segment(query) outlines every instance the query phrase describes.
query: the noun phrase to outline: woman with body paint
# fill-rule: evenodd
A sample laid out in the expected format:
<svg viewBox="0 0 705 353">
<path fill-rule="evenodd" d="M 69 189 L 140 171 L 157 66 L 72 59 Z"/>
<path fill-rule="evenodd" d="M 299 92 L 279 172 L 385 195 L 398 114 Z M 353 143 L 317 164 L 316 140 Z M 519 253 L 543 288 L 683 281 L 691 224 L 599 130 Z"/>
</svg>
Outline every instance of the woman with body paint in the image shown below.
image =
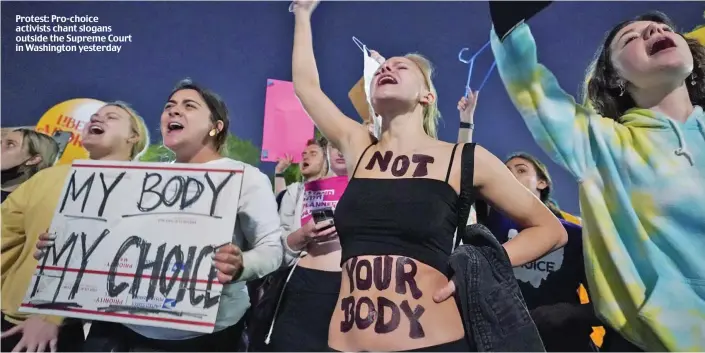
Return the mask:
<svg viewBox="0 0 705 353">
<path fill-rule="evenodd" d="M 552 73 L 538 62 L 536 44 L 529 27 L 522 21 L 540 9 L 519 10 L 525 5 L 514 2 L 491 2 L 490 8 L 495 29 L 490 36 L 500 74 L 509 94 L 535 139 L 552 159 L 572 173 L 580 185 L 587 273 L 592 299 L 599 316 L 626 338 L 642 349 L 653 351 L 705 350 L 705 261 L 702 255 L 705 244 L 705 126 L 705 48 L 695 40 L 685 39 L 663 13 L 651 13 L 617 24 L 607 35 L 588 74 L 587 97 L 589 108 L 579 104 L 561 88 Z"/>
<path fill-rule="evenodd" d="M 276 204 L 269 178 L 254 167 L 222 156 L 227 135 L 229 122 L 227 107 L 218 95 L 185 79 L 171 93 L 163 109 L 160 126 L 164 145 L 175 153 L 177 163 L 190 163 L 204 166 L 244 168 L 238 208 L 236 224 L 231 244 L 220 247 L 213 255 L 213 266 L 217 271 L 217 279 L 223 286 L 219 298 L 220 303 L 213 333 L 205 334 L 174 329 L 104 322 L 94 322 L 86 341 L 86 349 L 92 351 L 132 351 L 139 350 L 160 351 L 232 351 L 236 349 L 241 338 L 244 326 L 242 318 L 249 306 L 249 298 L 245 285 L 246 281 L 264 276 L 279 267 L 282 257 L 280 220 L 276 212 Z"/>
<path fill-rule="evenodd" d="M 285 235 L 282 239 L 284 250 L 284 266 L 294 266 L 293 272 L 285 285 L 281 300 L 269 333 L 271 344 L 269 348 L 273 351 L 296 351 L 301 352 L 324 351 L 328 350 L 328 331 L 331 317 L 336 305 L 341 284 L 341 249 L 333 219 L 325 219 L 315 223 L 310 211 L 303 210 L 297 213 L 300 217 L 295 220 L 299 229 L 292 232 L 284 231 Z M 320 179 L 341 185 L 334 192 L 342 192 L 348 183 L 346 162 L 342 153 L 330 143 L 321 139 L 321 144 L 326 151 L 325 157 L 330 170 L 330 174 Z M 298 207 L 305 208 L 303 201 Z"/>
<path fill-rule="evenodd" d="M 21 128 L 10 131 L 3 135 L 1 141 L 2 145 L 1 156 L 0 160 L 2 164 L 2 175 L 0 179 L 2 182 L 0 202 L 3 202 L 11 192 L 24 182 L 40 171 L 53 165 L 57 156 L 59 148 L 57 144 L 53 138 L 45 134 L 28 129 Z"/>
<path fill-rule="evenodd" d="M 42 247 L 53 245 L 53 238 L 45 234 L 50 225 L 63 190 L 64 182 L 71 169 L 70 163 L 47 168 L 19 186 L 2 204 L 2 258 L 2 345 L 4 350 L 36 352 L 47 351 L 82 351 L 84 336 L 82 324 L 77 320 L 65 320 L 61 317 L 19 313 L 19 309 L 38 263 L 43 255 L 41 251 L 35 252 L 35 246 Z M 141 117 L 125 103 L 113 102 L 105 105 L 92 115 L 82 134 L 82 142 L 92 160 L 113 161 L 128 161 L 136 159 L 149 143 L 147 129 Z M 38 243 L 38 237 L 44 240 Z"/>
<path fill-rule="evenodd" d="M 505 246 L 513 265 L 521 265 L 563 245 L 566 235 L 559 222 L 543 204 L 515 180 L 503 164 L 483 148 L 468 144 L 459 147 L 436 139 L 436 122 L 438 118 L 435 89 L 432 84 L 430 63 L 420 55 L 393 57 L 381 65 L 374 78 L 371 89 L 373 110 L 383 118 L 380 139 L 373 138 L 366 127 L 345 116 L 321 90 L 312 43 L 311 16 L 317 2 L 297 1 L 293 5 L 295 22 L 292 76 L 296 94 L 320 131 L 341 150 L 346 159 L 350 182 L 336 209 L 335 224 L 341 245 L 342 278 L 339 297 L 329 327 L 328 343 L 331 349 L 339 351 L 468 351 L 470 347 L 455 299 L 434 301 L 434 293 L 448 283 L 447 262 L 454 247 L 454 235 L 459 217 L 456 213 L 462 166 L 473 169 L 473 160 L 479 167 L 474 169 L 474 184 L 480 194 L 525 227 L 521 234 Z"/>
</svg>

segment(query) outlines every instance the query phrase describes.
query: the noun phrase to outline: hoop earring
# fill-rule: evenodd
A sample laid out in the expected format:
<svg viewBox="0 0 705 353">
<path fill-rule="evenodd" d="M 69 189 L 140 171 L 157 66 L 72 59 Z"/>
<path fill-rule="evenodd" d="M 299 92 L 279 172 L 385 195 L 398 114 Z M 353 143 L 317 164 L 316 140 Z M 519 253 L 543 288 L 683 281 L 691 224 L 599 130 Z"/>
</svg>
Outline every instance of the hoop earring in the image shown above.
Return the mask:
<svg viewBox="0 0 705 353">
<path fill-rule="evenodd" d="M 619 82 L 618 86 L 620 90 L 620 94 L 619 95 L 620 97 L 624 95 L 625 91 L 625 86 L 626 86 L 624 82 L 622 81 Z"/>
<path fill-rule="evenodd" d="M 215 129 L 210 130 L 209 135 L 210 136 L 212 137 L 216 136 L 218 131 L 216 130 L 218 129 L 213 128 Z"/>
<path fill-rule="evenodd" d="M 695 86 L 696 85 L 696 81 L 697 75 L 693 72 L 691 75 L 691 80 L 690 82 L 691 86 Z"/>
</svg>

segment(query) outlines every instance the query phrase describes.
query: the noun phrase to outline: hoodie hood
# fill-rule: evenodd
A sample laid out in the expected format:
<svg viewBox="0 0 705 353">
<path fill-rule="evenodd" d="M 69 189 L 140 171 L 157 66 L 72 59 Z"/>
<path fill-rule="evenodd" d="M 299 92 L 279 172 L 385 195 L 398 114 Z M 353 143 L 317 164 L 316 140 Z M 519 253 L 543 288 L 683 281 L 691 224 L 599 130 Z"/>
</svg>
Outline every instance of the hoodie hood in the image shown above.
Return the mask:
<svg viewBox="0 0 705 353">
<path fill-rule="evenodd" d="M 689 149 L 686 139 L 684 135 L 684 131 L 692 130 L 697 133 L 702 140 L 705 141 L 705 113 L 702 107 L 695 105 L 693 111 L 684 123 L 678 122 L 663 114 L 649 109 L 635 108 L 629 110 L 619 119 L 623 125 L 634 128 L 672 130 L 678 142 L 678 147 L 673 151 L 674 155 L 685 158 L 689 161 L 690 165 L 694 165 L 693 155 Z"/>
</svg>

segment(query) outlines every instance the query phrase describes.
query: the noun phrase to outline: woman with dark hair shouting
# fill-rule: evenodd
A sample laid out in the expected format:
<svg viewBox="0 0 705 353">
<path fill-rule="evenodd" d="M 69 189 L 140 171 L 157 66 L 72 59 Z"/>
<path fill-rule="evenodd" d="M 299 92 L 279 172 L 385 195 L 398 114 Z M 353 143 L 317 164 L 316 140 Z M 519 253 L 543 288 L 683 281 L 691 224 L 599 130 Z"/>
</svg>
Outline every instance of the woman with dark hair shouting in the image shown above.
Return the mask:
<svg viewBox="0 0 705 353">
<path fill-rule="evenodd" d="M 233 351 L 237 349 L 243 334 L 245 324 L 243 318 L 250 304 L 245 282 L 262 277 L 278 268 L 282 260 L 281 229 L 271 182 L 267 176 L 254 166 L 224 156 L 229 124 L 228 108 L 222 98 L 214 92 L 188 80 L 180 81 L 168 97 L 163 109 L 160 122 L 163 144 L 175 153 L 177 163 L 199 164 L 205 166 L 240 168 L 244 169 L 237 209 L 231 210 L 238 215 L 231 242 L 218 248 L 212 255 L 212 265 L 218 281 L 224 285 L 219 294 L 219 303 L 214 332 L 207 334 L 170 328 L 108 322 L 94 322 L 86 339 L 86 351 L 166 351 L 170 352 L 187 351 Z M 37 244 L 40 248 L 47 244 Z"/>
<path fill-rule="evenodd" d="M 460 202 L 461 173 L 474 173 L 470 180 L 481 196 L 524 226 L 524 230 L 504 247 L 512 264 L 521 265 L 565 244 L 566 234 L 559 222 L 541 202 L 516 181 L 500 161 L 486 150 L 473 144 L 453 145 L 436 139 L 436 124 L 438 119 L 437 96 L 431 78 L 431 65 L 424 57 L 414 54 L 387 59 L 377 70 L 371 84 L 372 108 L 382 118 L 380 138 L 375 139 L 364 126 L 345 116 L 321 90 L 312 43 L 311 16 L 317 1 L 294 1 L 295 23 L 292 74 L 296 94 L 321 132 L 342 151 L 346 161 L 350 181 L 336 208 L 334 222 L 341 245 L 342 278 L 339 295 L 328 330 L 328 343 L 331 349 L 341 351 L 469 351 L 471 346 L 455 298 L 437 302 L 432 295 L 448 283 L 448 261 L 454 246 L 454 233 L 458 226 Z"/>
<path fill-rule="evenodd" d="M 547 68 L 538 63 L 536 44 L 528 26 L 522 22 L 547 4 L 507 2 L 491 2 L 490 9 L 494 25 L 492 45 L 500 75 L 512 99 L 535 139 L 551 158 L 571 172 L 580 184 L 587 275 L 594 304 L 600 316 L 613 328 L 642 349 L 658 351 L 705 350 L 705 230 L 705 112 L 705 48 L 695 40 L 685 39 L 663 13 L 651 13 L 620 23 L 609 32 L 588 75 L 587 99 L 592 108 L 576 104 L 574 98 L 561 89 L 556 79 Z"/>
</svg>

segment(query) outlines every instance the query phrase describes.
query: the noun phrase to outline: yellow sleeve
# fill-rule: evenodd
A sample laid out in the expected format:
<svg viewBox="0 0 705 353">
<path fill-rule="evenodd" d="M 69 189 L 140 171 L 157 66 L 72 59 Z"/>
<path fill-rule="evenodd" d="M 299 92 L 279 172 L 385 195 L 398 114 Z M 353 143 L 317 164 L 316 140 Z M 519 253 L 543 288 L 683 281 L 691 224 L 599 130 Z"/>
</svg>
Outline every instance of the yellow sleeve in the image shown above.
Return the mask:
<svg viewBox="0 0 705 353">
<path fill-rule="evenodd" d="M 54 324 L 58 326 L 61 326 L 65 318 L 63 317 L 53 316 L 39 315 L 40 317 L 46 321 Z"/>
<path fill-rule="evenodd" d="M 30 198 L 30 191 L 33 183 L 31 179 L 21 185 L 7 197 L 0 207 L 2 217 L 0 222 L 1 226 L 0 236 L 1 236 L 1 253 L 0 260 L 1 276 L 3 282 L 22 252 L 26 237 L 25 222 L 24 216 L 26 211 L 28 201 Z"/>
<path fill-rule="evenodd" d="M 565 221 L 578 225 L 582 226 L 582 223 L 581 218 L 578 217 L 561 210 L 561 215 L 564 219 Z"/>
</svg>

